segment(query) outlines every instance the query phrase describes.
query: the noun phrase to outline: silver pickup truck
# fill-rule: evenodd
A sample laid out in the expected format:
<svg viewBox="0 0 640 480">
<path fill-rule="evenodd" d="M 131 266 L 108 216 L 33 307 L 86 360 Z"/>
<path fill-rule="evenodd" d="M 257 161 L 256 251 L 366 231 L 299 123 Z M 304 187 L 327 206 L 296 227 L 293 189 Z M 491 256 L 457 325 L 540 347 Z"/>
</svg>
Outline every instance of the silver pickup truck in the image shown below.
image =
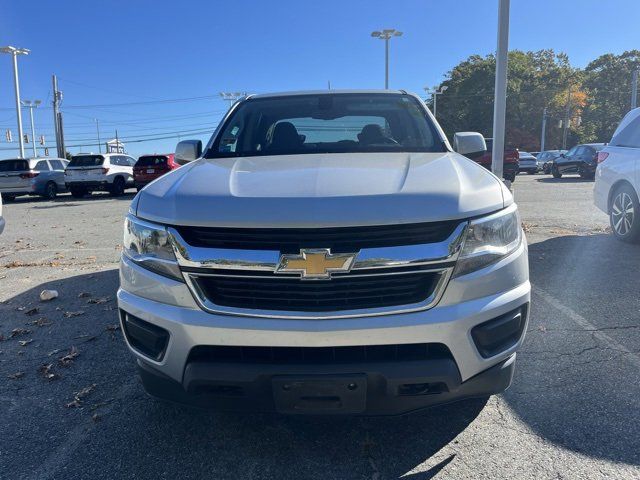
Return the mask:
<svg viewBox="0 0 640 480">
<path fill-rule="evenodd" d="M 126 220 L 118 297 L 121 324 L 127 344 L 136 358 L 145 389 L 152 395 L 181 403 L 224 410 L 273 411 L 294 414 L 400 414 L 451 401 L 499 393 L 511 384 L 517 350 L 526 330 L 530 297 L 527 250 L 516 205 L 509 190 L 492 173 L 461 155 L 485 150 L 483 135 L 466 131 L 455 136 L 454 149 L 420 98 L 403 91 L 323 91 L 249 96 L 233 105 L 204 149 L 199 141 L 180 142 L 175 158 L 185 165 L 148 185 L 133 200 Z"/>
</svg>

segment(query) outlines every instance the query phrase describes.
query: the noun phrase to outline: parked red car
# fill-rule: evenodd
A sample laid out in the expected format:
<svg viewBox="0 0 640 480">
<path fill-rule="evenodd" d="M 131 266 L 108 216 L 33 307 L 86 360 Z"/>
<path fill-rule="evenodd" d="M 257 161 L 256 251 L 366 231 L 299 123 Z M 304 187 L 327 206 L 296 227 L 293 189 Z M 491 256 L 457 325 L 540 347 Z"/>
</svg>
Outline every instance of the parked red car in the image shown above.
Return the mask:
<svg viewBox="0 0 640 480">
<path fill-rule="evenodd" d="M 512 182 L 515 181 L 515 178 L 519 170 L 519 151 L 514 148 L 505 148 L 503 160 L 503 178 Z M 490 170 L 491 170 L 492 158 L 492 145 L 493 139 L 485 139 L 488 150 L 481 155 L 471 159 Z"/>
<path fill-rule="evenodd" d="M 133 168 L 133 173 L 135 186 L 139 191 L 147 184 L 159 177 L 181 166 L 174 160 L 174 154 L 154 154 L 140 156 Z"/>
</svg>

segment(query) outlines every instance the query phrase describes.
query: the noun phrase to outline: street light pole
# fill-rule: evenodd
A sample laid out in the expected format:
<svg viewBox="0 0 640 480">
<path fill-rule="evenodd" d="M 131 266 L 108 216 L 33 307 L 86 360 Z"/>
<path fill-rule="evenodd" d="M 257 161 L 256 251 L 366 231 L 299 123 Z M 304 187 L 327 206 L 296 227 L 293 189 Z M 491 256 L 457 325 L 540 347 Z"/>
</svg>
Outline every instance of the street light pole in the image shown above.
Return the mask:
<svg viewBox="0 0 640 480">
<path fill-rule="evenodd" d="M 540 152 L 546 151 L 545 150 L 545 140 L 546 134 L 547 112 L 547 107 L 544 107 L 542 120 L 541 135 L 540 148 Z"/>
<path fill-rule="evenodd" d="M 637 103 L 638 81 L 638 77 L 640 73 L 640 70 L 635 70 L 633 71 L 632 80 L 631 105 L 631 109 L 635 109 L 637 107 Z"/>
<path fill-rule="evenodd" d="M 222 98 L 224 100 L 228 101 L 230 107 L 239 99 L 247 96 L 247 92 L 220 92 L 219 94 Z"/>
<path fill-rule="evenodd" d="M 432 92 L 428 87 L 424 87 L 424 89 L 427 94 L 431 93 L 432 97 L 433 109 L 433 113 L 432 111 L 434 118 L 435 118 L 437 114 L 437 95 L 443 94 L 448 88 L 448 86 L 444 85 L 439 89 L 441 90 L 434 89 Z"/>
<path fill-rule="evenodd" d="M 41 100 L 35 100 L 33 101 L 29 100 L 25 100 L 21 102 L 23 106 L 29 109 L 30 113 L 31 132 L 32 138 L 32 145 L 34 158 L 37 158 L 38 154 L 37 153 L 36 138 L 34 122 L 34 116 L 33 112 L 34 108 L 36 108 L 41 104 Z"/>
<path fill-rule="evenodd" d="M 21 105 L 20 100 L 17 55 L 29 55 L 30 50 L 22 48 L 18 48 L 11 46 L 7 46 L 0 48 L 0 52 L 10 54 L 12 55 L 13 59 L 14 85 L 15 89 L 16 111 L 18 127 L 20 158 L 24 158 L 25 154 L 24 149 L 24 144 L 22 124 Z"/>
<path fill-rule="evenodd" d="M 389 40 L 393 37 L 397 37 L 402 36 L 403 33 L 394 29 L 385 29 L 381 31 L 375 31 L 371 33 L 371 37 L 380 39 L 385 41 L 385 89 L 389 89 Z"/>
<path fill-rule="evenodd" d="M 498 178 L 502 179 L 503 175 L 503 170 L 505 135 L 506 99 L 507 75 L 508 49 L 509 27 L 509 14 L 510 0 L 499 0 L 497 45 L 494 108 L 493 131 L 492 162 L 492 171 Z"/>
</svg>

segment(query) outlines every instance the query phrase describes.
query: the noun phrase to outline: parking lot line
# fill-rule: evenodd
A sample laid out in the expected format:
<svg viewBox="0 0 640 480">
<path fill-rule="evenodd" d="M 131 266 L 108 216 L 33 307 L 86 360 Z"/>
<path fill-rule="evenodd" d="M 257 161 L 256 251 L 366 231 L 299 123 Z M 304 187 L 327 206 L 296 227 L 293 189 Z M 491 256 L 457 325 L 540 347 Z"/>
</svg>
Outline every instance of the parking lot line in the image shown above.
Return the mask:
<svg viewBox="0 0 640 480">
<path fill-rule="evenodd" d="M 562 313 L 586 331 L 591 332 L 593 336 L 610 348 L 624 353 L 623 357 L 629 360 L 635 367 L 640 367 L 640 356 L 636 353 L 615 340 L 601 330 L 603 330 L 590 322 L 584 317 L 567 306 L 550 294 L 536 285 L 532 285 L 532 293 L 540 298 L 549 305 Z"/>
</svg>

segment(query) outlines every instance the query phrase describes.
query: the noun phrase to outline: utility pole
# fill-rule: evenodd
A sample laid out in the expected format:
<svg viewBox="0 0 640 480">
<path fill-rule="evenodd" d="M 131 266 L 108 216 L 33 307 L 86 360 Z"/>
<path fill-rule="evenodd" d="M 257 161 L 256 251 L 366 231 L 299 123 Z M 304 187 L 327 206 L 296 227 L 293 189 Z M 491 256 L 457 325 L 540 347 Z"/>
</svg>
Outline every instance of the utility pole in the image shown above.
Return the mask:
<svg viewBox="0 0 640 480">
<path fill-rule="evenodd" d="M 632 81 L 631 104 L 631 109 L 635 109 L 637 107 L 637 103 L 638 81 L 638 77 L 640 73 L 640 70 L 634 70 L 633 72 L 632 77 Z"/>
<path fill-rule="evenodd" d="M 540 152 L 543 152 L 545 149 L 546 126 L 547 120 L 547 107 L 544 107 L 542 121 L 541 135 L 540 148 Z"/>
<path fill-rule="evenodd" d="M 567 101 L 565 111 L 565 116 L 563 122 L 563 132 L 562 149 L 566 151 L 568 132 L 569 124 L 570 120 L 571 100 L 572 90 L 571 92 L 571 85 L 569 88 Z"/>
<path fill-rule="evenodd" d="M 54 125 L 56 138 L 57 156 L 59 158 L 65 158 L 66 151 L 65 153 L 64 137 L 62 129 L 62 115 L 59 109 L 62 97 L 62 93 L 58 91 L 57 78 L 55 74 L 52 76 L 53 92 L 53 101 Z"/>
<path fill-rule="evenodd" d="M 503 179 L 503 171 L 505 136 L 506 100 L 507 76 L 508 50 L 509 28 L 509 16 L 510 0 L 499 0 L 496 64 L 494 108 L 493 131 L 492 162 L 492 171 L 498 178 Z"/>
<path fill-rule="evenodd" d="M 397 37 L 402 36 L 403 33 L 394 29 L 385 29 L 381 31 L 374 31 L 371 33 L 371 37 L 380 39 L 385 41 L 385 89 L 389 89 L 389 40 L 393 37 Z"/>
<path fill-rule="evenodd" d="M 61 142 L 60 146 L 62 154 L 57 158 L 66 158 L 66 149 L 64 141 L 64 133 L 63 120 L 62 113 L 58 111 L 58 126 Z"/>
<path fill-rule="evenodd" d="M 98 141 L 99 153 L 101 153 L 101 145 L 100 132 L 99 125 L 99 121 L 96 117 L 95 121 L 97 130 L 97 137 Z"/>
<path fill-rule="evenodd" d="M 24 158 L 25 154 L 24 149 L 24 141 L 22 125 L 21 104 L 20 97 L 17 56 L 20 55 L 29 55 L 30 50 L 23 48 L 18 48 L 11 46 L 8 46 L 0 48 L 0 52 L 10 54 L 12 55 L 13 64 L 14 82 L 16 107 L 16 111 L 18 127 L 19 144 L 20 158 Z"/>
<path fill-rule="evenodd" d="M 25 107 L 29 109 L 30 113 L 30 117 L 32 140 L 32 145 L 34 158 L 38 157 L 36 143 L 36 138 L 34 122 L 34 116 L 33 112 L 34 108 L 36 108 L 41 104 L 41 100 L 36 100 L 32 101 L 28 100 L 24 100 L 20 103 Z"/>
</svg>

